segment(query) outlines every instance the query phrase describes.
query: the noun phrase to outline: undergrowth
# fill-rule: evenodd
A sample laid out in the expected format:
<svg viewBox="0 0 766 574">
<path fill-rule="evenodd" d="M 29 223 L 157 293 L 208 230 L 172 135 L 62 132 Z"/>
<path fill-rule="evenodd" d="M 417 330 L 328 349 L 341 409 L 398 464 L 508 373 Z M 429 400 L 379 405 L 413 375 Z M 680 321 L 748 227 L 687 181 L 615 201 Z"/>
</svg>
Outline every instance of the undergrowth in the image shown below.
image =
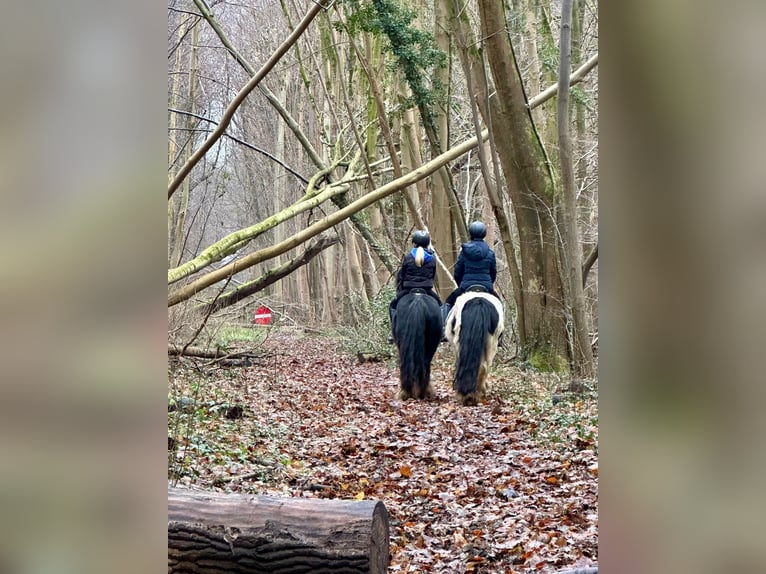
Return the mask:
<svg viewBox="0 0 766 574">
<path fill-rule="evenodd" d="M 373 355 L 380 358 L 389 358 L 395 356 L 395 347 L 386 341 L 390 332 L 390 323 L 388 309 L 389 304 L 396 294 L 395 290 L 388 288 L 380 291 L 372 300 L 364 300 L 358 294 L 352 293 L 348 296 L 348 307 L 350 311 L 349 325 L 331 330 L 329 334 L 338 341 L 340 350 L 353 356 L 364 355 Z"/>
</svg>

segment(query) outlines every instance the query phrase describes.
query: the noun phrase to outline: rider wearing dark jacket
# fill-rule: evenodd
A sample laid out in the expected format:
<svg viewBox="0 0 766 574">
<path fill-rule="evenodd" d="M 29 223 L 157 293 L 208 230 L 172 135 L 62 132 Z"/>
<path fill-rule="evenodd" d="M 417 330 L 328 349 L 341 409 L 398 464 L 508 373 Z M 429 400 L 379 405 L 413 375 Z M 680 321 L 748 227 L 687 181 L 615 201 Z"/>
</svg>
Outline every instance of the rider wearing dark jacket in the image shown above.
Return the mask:
<svg viewBox="0 0 766 574">
<path fill-rule="evenodd" d="M 392 324 L 397 305 L 401 298 L 415 288 L 423 289 L 426 293 L 436 299 L 437 303 L 441 306 L 441 300 L 433 289 L 434 280 L 436 272 L 436 260 L 433 251 L 430 247 L 430 237 L 427 231 L 420 230 L 413 233 L 413 248 L 403 258 L 397 277 L 397 295 L 391 302 L 389 306 L 389 314 Z M 388 341 L 393 341 L 391 336 Z"/>
<path fill-rule="evenodd" d="M 486 227 L 482 222 L 476 221 L 469 226 L 470 242 L 462 245 L 462 249 L 455 266 L 454 277 L 459 287 L 448 296 L 444 306 L 447 311 L 453 306 L 458 296 L 465 292 L 470 286 L 479 285 L 485 288 L 487 292 L 497 297 L 493 287 L 496 277 L 496 257 L 489 245 L 485 243 Z"/>
</svg>

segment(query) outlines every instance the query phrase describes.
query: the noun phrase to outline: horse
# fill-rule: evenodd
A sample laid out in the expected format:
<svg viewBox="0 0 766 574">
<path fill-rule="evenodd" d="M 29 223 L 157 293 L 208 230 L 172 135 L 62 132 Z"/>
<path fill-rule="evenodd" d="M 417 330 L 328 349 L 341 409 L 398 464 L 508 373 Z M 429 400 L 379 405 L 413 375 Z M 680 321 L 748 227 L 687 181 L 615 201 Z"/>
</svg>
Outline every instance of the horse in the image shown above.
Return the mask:
<svg viewBox="0 0 766 574">
<path fill-rule="evenodd" d="M 457 357 L 453 387 L 462 405 L 475 405 L 483 399 L 488 390 L 487 376 L 498 348 L 498 341 L 504 329 L 504 312 L 501 300 L 489 293 L 468 290 L 458 297 L 446 320 L 446 337 L 455 350 Z"/>
<path fill-rule="evenodd" d="M 398 352 L 398 360 L 400 376 L 400 400 L 406 400 L 410 398 L 431 399 L 435 395 L 430 380 L 431 362 L 440 342 L 442 331 L 442 322 L 440 306 L 436 300 L 421 289 L 414 289 L 399 300 L 393 320 L 393 336 Z"/>
</svg>

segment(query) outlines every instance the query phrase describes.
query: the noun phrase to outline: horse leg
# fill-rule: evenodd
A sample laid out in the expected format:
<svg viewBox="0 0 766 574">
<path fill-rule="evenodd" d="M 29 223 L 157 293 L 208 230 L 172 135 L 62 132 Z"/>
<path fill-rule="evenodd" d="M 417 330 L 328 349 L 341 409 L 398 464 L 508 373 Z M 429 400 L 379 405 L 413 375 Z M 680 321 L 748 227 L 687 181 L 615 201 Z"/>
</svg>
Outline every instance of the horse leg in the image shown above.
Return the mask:
<svg viewBox="0 0 766 574">
<path fill-rule="evenodd" d="M 435 392 L 430 380 L 430 364 L 427 368 L 424 381 L 424 398 L 430 400 L 435 398 Z"/>
<path fill-rule="evenodd" d="M 477 395 L 480 401 L 482 399 L 486 396 L 488 389 L 487 381 L 488 373 L 488 366 L 486 362 L 482 361 L 479 372 L 478 376 L 477 387 Z"/>
<path fill-rule="evenodd" d="M 413 389 L 412 381 L 402 376 L 403 366 L 400 362 L 400 389 L 399 396 L 400 400 L 405 401 L 415 396 L 417 389 Z"/>
<path fill-rule="evenodd" d="M 448 342 L 447 333 L 447 318 L 452 306 L 451 304 L 445 302 L 440 308 L 443 328 L 441 333 L 440 342 Z"/>
</svg>

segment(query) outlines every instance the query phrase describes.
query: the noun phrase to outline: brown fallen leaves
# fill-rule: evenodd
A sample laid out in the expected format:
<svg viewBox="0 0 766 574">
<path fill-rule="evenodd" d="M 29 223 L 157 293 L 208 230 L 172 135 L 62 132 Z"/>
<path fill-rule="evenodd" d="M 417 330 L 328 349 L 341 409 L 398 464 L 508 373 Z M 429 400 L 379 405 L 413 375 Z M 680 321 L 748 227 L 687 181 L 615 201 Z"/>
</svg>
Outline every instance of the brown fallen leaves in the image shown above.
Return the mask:
<svg viewBox="0 0 766 574">
<path fill-rule="evenodd" d="M 332 340 L 315 336 L 301 338 L 287 332 L 270 337 L 267 358 L 248 368 L 215 371 L 203 376 L 176 366 L 171 372 L 172 388 L 200 404 L 196 412 L 169 412 L 169 434 L 179 446 L 171 456 L 171 474 L 183 483 L 216 490 L 310 497 L 383 500 L 391 516 L 391 572 L 509 573 L 550 572 L 569 567 L 586 567 L 597 563 L 598 523 L 597 512 L 598 442 L 596 397 L 576 396 L 552 406 L 547 382 L 498 361 L 491 378 L 494 389 L 487 402 L 476 407 L 459 407 L 451 390 L 452 352 L 442 344 L 431 371 L 437 399 L 431 402 L 399 401 L 397 373 L 392 363 L 363 363 L 337 352 Z M 245 416 L 234 420 L 216 414 L 215 404 L 242 405 Z"/>
</svg>

